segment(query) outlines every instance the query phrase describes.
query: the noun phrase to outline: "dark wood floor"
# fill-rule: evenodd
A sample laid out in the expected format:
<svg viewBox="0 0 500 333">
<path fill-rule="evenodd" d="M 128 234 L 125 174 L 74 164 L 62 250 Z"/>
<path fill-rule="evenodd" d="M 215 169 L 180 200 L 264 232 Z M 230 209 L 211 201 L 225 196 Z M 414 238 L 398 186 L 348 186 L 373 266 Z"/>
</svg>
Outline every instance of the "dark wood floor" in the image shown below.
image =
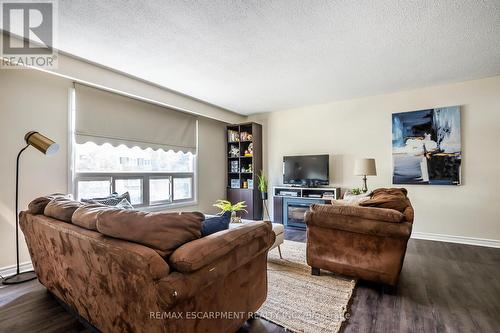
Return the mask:
<svg viewBox="0 0 500 333">
<path fill-rule="evenodd" d="M 363 282 L 358 283 L 349 312 L 349 318 L 343 332 L 496 332 L 500 332 L 500 249 L 496 249 L 455 244 L 411 239 L 409 243 L 404 266 L 399 285 L 394 294 L 385 294 L 380 286 Z M 89 332 L 58 304 L 36 280 L 21 285 L 0 287 L 0 332 Z M 237 333 L 269 333 L 286 332 L 283 328 L 261 319 L 255 319 L 246 323 Z M 305 232 L 286 229 L 286 239 L 305 242 Z"/>
</svg>

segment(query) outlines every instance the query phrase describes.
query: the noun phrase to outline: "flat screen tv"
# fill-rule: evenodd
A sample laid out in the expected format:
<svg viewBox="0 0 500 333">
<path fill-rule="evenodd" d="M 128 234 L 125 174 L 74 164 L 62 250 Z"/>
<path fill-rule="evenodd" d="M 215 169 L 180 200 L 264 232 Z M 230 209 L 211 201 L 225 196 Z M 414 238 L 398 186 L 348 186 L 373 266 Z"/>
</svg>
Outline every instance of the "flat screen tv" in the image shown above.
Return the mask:
<svg viewBox="0 0 500 333">
<path fill-rule="evenodd" d="M 284 184 L 295 186 L 301 186 L 314 187 L 329 184 L 329 155 L 306 155 L 302 156 L 283 156 L 283 180 Z"/>
</svg>

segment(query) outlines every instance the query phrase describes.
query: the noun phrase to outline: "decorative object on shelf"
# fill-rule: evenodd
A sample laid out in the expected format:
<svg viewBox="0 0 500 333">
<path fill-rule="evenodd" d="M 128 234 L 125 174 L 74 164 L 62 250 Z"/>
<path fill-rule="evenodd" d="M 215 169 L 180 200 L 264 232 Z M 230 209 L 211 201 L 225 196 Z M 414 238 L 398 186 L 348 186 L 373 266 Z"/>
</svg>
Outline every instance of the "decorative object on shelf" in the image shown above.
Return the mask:
<svg viewBox="0 0 500 333">
<path fill-rule="evenodd" d="M 247 181 L 244 181 L 243 184 L 243 188 L 246 189 L 248 188 L 248 184 Z"/>
<path fill-rule="evenodd" d="M 238 173 L 239 171 L 239 162 L 238 160 L 234 160 L 230 162 L 230 167 L 231 173 Z"/>
<path fill-rule="evenodd" d="M 248 189 L 254 189 L 253 180 L 251 179 L 249 179 L 247 180 L 248 184 Z"/>
<path fill-rule="evenodd" d="M 252 134 L 245 131 L 243 133 L 242 131 L 240 135 L 241 141 L 252 141 L 253 138 Z"/>
<path fill-rule="evenodd" d="M 232 157 L 239 157 L 240 153 L 240 149 L 237 146 L 231 145 L 229 152 L 229 156 Z"/>
<path fill-rule="evenodd" d="M 18 197 L 19 191 L 19 165 L 21 154 L 30 146 L 32 146 L 41 152 L 46 155 L 53 155 L 58 151 L 59 145 L 50 139 L 35 131 L 31 131 L 26 134 L 24 138 L 26 145 L 18 153 L 16 161 L 16 179 L 15 202 L 15 211 L 16 221 L 15 227 L 16 249 L 16 274 L 5 278 L 2 282 L 4 285 L 21 283 L 32 280 L 36 278 L 36 273 L 33 271 L 20 272 L 19 251 L 19 211 L 18 207 L 19 203 Z"/>
<path fill-rule="evenodd" d="M 222 214 L 229 211 L 231 212 L 231 223 L 241 223 L 241 217 L 236 216 L 236 212 L 243 211 L 247 212 L 245 208 L 247 207 L 244 201 L 237 202 L 237 203 L 233 205 L 230 201 L 220 199 L 216 201 L 216 202 L 213 206 L 218 208 L 221 209 L 220 215 L 221 214 Z"/>
<path fill-rule="evenodd" d="M 253 143 L 251 143 L 247 146 L 249 147 L 244 151 L 244 156 L 247 157 L 252 157 L 253 155 Z"/>
<path fill-rule="evenodd" d="M 238 131 L 232 130 L 228 130 L 228 142 L 239 142 L 240 140 L 239 134 Z"/>
<path fill-rule="evenodd" d="M 231 188 L 237 189 L 240 188 L 240 180 L 238 179 L 231 179 Z"/>
<path fill-rule="evenodd" d="M 252 164 L 249 164 L 245 169 L 244 165 L 241 169 L 241 172 L 244 173 L 251 173 L 253 172 L 253 168 Z"/>
<path fill-rule="evenodd" d="M 396 113 L 392 115 L 393 184 L 455 185 L 461 185 L 461 119 L 459 105 L 451 107 L 437 108 L 410 112 Z"/>
<path fill-rule="evenodd" d="M 267 205 L 268 193 L 268 182 L 266 177 L 263 172 L 263 170 L 260 170 L 260 173 L 257 175 L 258 179 L 258 188 L 261 194 L 261 198 L 263 202 L 263 206 L 265 211 L 265 214 L 266 212 L 268 217 L 270 220 L 270 217 Z M 265 215 L 264 218 L 265 220 Z"/>
<path fill-rule="evenodd" d="M 355 160 L 354 169 L 354 175 L 359 176 L 363 176 L 363 186 L 362 190 L 365 194 L 368 190 L 367 185 L 367 177 L 365 176 L 373 176 L 377 175 L 376 170 L 376 168 L 375 159 L 368 158 L 365 158 L 361 159 L 357 159 Z"/>
<path fill-rule="evenodd" d="M 359 188 L 352 188 L 352 189 L 346 192 L 346 194 L 349 193 L 349 194 L 358 195 L 362 193 L 362 190 Z"/>
</svg>

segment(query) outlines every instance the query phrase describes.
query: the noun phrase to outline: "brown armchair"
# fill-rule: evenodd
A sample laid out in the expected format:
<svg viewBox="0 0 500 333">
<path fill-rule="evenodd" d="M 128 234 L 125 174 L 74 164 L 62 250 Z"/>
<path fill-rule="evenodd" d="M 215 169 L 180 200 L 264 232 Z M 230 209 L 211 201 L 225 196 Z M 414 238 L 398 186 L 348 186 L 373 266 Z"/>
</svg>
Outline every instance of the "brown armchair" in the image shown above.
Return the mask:
<svg viewBox="0 0 500 333">
<path fill-rule="evenodd" d="M 396 286 L 403 263 L 408 240 L 411 234 L 413 219 L 413 209 L 409 201 L 406 197 L 406 189 L 381 189 L 373 192 L 372 198 L 364 203 L 365 207 L 361 206 L 326 205 L 312 205 L 306 216 L 307 230 L 307 263 L 312 269 L 312 274 L 319 275 L 321 268 L 336 273 Z M 394 202 L 398 201 L 397 209 L 381 208 L 377 207 L 392 207 L 386 203 L 388 198 Z M 393 191 L 398 191 L 398 197 L 393 197 Z"/>
</svg>

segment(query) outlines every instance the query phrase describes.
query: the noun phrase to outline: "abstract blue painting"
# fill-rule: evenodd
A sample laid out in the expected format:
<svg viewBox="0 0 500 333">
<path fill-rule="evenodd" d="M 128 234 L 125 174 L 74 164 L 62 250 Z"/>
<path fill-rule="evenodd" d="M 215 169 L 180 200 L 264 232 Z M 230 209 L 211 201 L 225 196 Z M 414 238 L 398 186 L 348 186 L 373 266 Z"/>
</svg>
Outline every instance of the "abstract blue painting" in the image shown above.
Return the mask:
<svg viewBox="0 0 500 333">
<path fill-rule="evenodd" d="M 392 141 L 393 163 L 393 184 L 417 184 L 440 185 L 459 185 L 461 177 L 461 119 L 459 106 L 447 107 L 392 114 Z"/>
</svg>

